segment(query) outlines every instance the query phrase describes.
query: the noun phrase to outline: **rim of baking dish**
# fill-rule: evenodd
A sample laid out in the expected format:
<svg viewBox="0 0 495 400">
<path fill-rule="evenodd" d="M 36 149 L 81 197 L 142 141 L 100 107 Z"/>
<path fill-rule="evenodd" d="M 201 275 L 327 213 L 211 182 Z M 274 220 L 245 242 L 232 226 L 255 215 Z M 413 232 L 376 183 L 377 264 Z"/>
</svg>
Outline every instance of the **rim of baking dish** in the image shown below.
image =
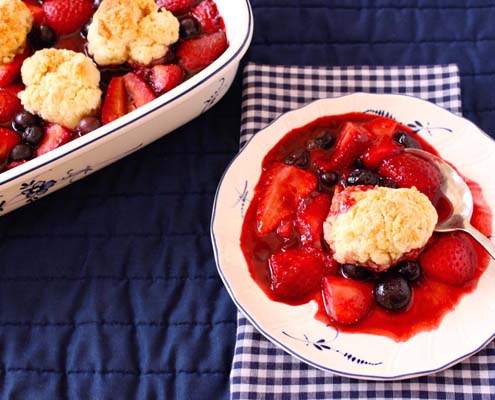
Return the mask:
<svg viewBox="0 0 495 400">
<path fill-rule="evenodd" d="M 150 102 L 110 123 L 99 128 L 62 146 L 29 161 L 12 169 L 0 173 L 0 186 L 7 184 L 30 173 L 55 162 L 81 149 L 86 148 L 108 138 L 114 133 L 136 122 L 145 118 L 156 111 L 179 99 L 190 97 L 193 92 L 215 75 L 235 62 L 240 60 L 247 50 L 251 41 L 253 33 L 253 15 L 249 0 L 241 0 L 238 7 L 245 6 L 238 10 L 237 15 L 244 16 L 242 25 L 236 25 L 236 22 L 226 23 L 226 31 L 229 38 L 229 32 L 243 27 L 245 30 L 234 43 L 233 47 L 231 42 L 228 48 L 220 57 L 207 67 L 180 85 Z"/>
</svg>

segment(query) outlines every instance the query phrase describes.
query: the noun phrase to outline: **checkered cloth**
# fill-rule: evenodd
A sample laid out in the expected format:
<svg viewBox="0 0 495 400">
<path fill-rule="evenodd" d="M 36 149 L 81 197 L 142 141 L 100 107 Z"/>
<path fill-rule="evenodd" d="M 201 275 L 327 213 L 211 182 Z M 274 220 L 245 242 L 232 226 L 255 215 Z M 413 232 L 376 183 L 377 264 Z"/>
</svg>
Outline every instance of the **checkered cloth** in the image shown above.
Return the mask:
<svg viewBox="0 0 495 400">
<path fill-rule="evenodd" d="M 238 325 L 235 352 L 230 378 L 232 399 L 294 399 L 383 398 L 460 399 L 495 399 L 495 347 L 493 342 L 475 356 L 443 372 L 414 379 L 393 382 L 363 381 L 338 376 L 314 368 L 298 360 L 269 342 L 252 326 L 242 314 L 238 312 Z M 457 114 L 461 113 L 460 81 L 457 65 L 401 67 L 295 67 L 248 64 L 244 70 L 241 139 L 241 147 L 253 135 L 281 113 L 301 106 L 317 98 L 332 97 L 354 92 L 391 93 L 400 93 L 412 95 L 431 101 Z"/>
</svg>

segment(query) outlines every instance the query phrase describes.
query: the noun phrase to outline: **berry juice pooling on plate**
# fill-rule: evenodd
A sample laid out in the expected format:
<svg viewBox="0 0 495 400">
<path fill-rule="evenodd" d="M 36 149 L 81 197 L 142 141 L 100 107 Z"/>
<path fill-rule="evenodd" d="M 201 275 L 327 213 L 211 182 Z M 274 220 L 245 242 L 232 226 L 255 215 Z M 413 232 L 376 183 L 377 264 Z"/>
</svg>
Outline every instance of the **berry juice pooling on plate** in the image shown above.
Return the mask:
<svg viewBox="0 0 495 400">
<path fill-rule="evenodd" d="M 363 113 L 351 113 L 343 115 L 324 117 L 286 134 L 263 159 L 261 176 L 244 220 L 241 236 L 241 247 L 253 278 L 272 300 L 295 306 L 313 300 L 319 305 L 316 318 L 343 331 L 383 335 L 402 342 L 420 332 L 435 329 L 447 313 L 453 309 L 464 295 L 474 290 L 489 261 L 487 254 L 464 233 L 433 234 L 437 220 L 445 218 L 451 212 L 449 201 L 440 197 L 439 187 L 443 178 L 435 165 L 404 151 L 404 147 L 419 148 L 438 154 L 431 146 L 408 128 L 391 119 Z M 474 212 L 471 222 L 487 236 L 491 233 L 491 214 L 475 182 L 468 182 L 474 196 Z"/>
</svg>

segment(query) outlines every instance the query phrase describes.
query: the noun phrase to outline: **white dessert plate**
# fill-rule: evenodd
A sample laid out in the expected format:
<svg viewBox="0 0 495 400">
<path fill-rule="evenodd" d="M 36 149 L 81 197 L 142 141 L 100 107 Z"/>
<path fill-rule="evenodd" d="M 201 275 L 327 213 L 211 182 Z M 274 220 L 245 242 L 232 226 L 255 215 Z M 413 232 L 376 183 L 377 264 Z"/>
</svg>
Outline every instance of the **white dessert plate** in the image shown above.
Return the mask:
<svg viewBox="0 0 495 400">
<path fill-rule="evenodd" d="M 244 214 L 260 176 L 263 157 L 285 134 L 322 116 L 374 110 L 410 126 L 437 149 L 443 158 L 453 163 L 463 175 L 479 183 L 484 197 L 489 205 L 495 204 L 495 181 L 492 175 L 495 168 L 495 142 L 472 123 L 424 100 L 402 95 L 383 95 L 358 93 L 338 98 L 319 100 L 283 115 L 253 137 L 231 163 L 220 182 L 215 199 L 211 225 L 211 234 L 218 271 L 230 295 L 237 306 L 262 334 L 273 343 L 299 359 L 317 368 L 347 377 L 375 380 L 396 380 L 431 374 L 447 368 L 480 351 L 495 337 L 495 263 L 492 261 L 480 279 L 477 287 L 472 293 L 465 295 L 454 310 L 446 315 L 437 329 L 417 334 L 405 342 L 397 342 L 384 336 L 339 332 L 314 318 L 317 306 L 313 301 L 297 307 L 270 300 L 251 277 L 240 246 L 240 237 Z"/>
</svg>

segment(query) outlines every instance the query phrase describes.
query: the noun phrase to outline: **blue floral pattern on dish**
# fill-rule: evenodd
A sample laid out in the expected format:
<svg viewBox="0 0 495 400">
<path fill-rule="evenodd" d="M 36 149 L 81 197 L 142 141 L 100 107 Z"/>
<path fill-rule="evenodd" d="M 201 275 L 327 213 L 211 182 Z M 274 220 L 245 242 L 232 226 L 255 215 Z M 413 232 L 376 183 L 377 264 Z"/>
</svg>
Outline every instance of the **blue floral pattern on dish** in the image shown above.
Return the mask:
<svg viewBox="0 0 495 400">
<path fill-rule="evenodd" d="M 22 183 L 20 189 L 21 189 L 21 193 L 26 199 L 27 203 L 31 203 L 38 199 L 44 195 L 56 184 L 56 180 L 33 180 L 27 183 Z"/>
<path fill-rule="evenodd" d="M 319 351 L 323 351 L 327 350 L 332 351 L 340 355 L 345 358 L 349 361 L 357 364 L 374 366 L 383 364 L 383 362 L 371 362 L 355 356 L 352 353 L 343 351 L 337 348 L 329 345 L 338 338 L 338 330 L 336 330 L 336 333 L 333 339 L 329 340 L 322 338 L 314 341 L 310 340 L 306 334 L 303 335 L 303 338 L 298 338 L 289 334 L 283 330 L 282 333 L 290 338 L 303 343 L 307 346 L 312 346 Z"/>
<path fill-rule="evenodd" d="M 444 131 L 449 133 L 453 133 L 452 129 L 444 127 L 432 126 L 431 126 L 429 121 L 425 124 L 421 123 L 421 122 L 416 120 L 412 123 L 408 123 L 407 126 L 412 129 L 415 133 L 418 133 L 422 131 L 426 131 L 431 137 L 434 131 Z"/>
<path fill-rule="evenodd" d="M 237 195 L 238 196 L 236 201 L 234 205 L 234 207 L 240 205 L 240 207 L 241 217 L 244 218 L 246 207 L 246 206 L 249 202 L 248 195 L 249 194 L 248 187 L 248 181 L 246 180 L 243 187 L 242 191 L 236 189 Z"/>
</svg>

